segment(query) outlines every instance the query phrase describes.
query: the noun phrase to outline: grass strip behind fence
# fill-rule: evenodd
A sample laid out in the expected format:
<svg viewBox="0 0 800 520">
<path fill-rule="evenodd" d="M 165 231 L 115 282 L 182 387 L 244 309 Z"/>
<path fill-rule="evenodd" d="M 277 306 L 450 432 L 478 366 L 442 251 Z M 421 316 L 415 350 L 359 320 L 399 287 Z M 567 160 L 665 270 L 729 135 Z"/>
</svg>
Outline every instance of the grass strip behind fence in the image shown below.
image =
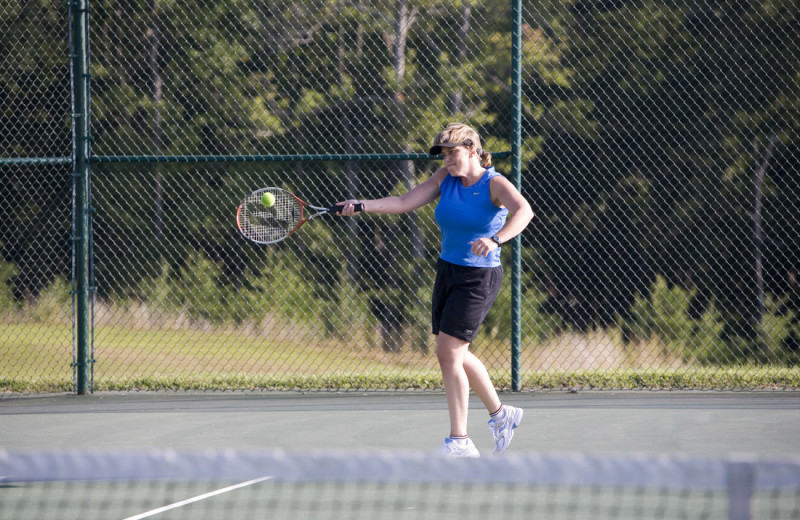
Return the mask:
<svg viewBox="0 0 800 520">
<path fill-rule="evenodd" d="M 726 368 L 619 372 L 591 371 L 532 372 L 523 375 L 523 391 L 638 390 L 800 390 L 800 368 L 752 367 Z M 319 376 L 207 375 L 169 377 L 169 376 L 103 379 L 95 381 L 94 391 L 288 391 L 293 390 L 316 391 L 397 390 L 443 390 L 439 372 L 423 371 L 391 371 L 379 374 L 335 374 Z M 73 391 L 72 379 L 54 378 L 26 379 L 0 377 L 0 393 L 60 393 Z M 510 377 L 506 374 L 492 374 L 496 386 L 503 390 L 510 391 Z"/>
<path fill-rule="evenodd" d="M 443 386 L 434 354 L 409 350 L 399 353 L 388 353 L 375 346 L 355 346 L 348 342 L 328 340 L 312 345 L 304 341 L 276 340 L 257 335 L 244 335 L 234 332 L 171 330 L 140 330 L 106 327 L 97 340 L 94 391 L 214 391 L 310 390 L 333 391 L 362 390 L 441 390 Z M 729 367 L 692 365 L 675 368 L 529 369 L 522 371 L 523 390 L 632 389 L 680 390 L 800 390 L 800 367 L 749 364 Z M 0 349 L 0 393 L 57 393 L 74 391 L 72 369 L 72 335 L 70 326 L 34 324 L 4 324 L 4 337 Z M 489 369 L 497 388 L 510 390 L 510 372 L 505 369 Z"/>
</svg>

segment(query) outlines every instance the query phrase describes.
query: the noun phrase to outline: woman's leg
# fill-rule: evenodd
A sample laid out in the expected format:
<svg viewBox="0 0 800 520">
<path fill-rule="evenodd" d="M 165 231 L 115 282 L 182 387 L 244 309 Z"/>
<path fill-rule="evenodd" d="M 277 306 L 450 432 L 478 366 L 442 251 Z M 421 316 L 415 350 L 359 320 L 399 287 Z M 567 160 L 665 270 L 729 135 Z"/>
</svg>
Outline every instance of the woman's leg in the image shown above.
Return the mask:
<svg viewBox="0 0 800 520">
<path fill-rule="evenodd" d="M 467 435 L 467 426 L 469 391 L 470 382 L 465 369 L 465 357 L 468 353 L 468 342 L 441 332 L 437 336 L 437 347 L 436 352 L 443 378 L 450 420 L 450 436 L 459 437 Z"/>
<path fill-rule="evenodd" d="M 489 413 L 497 412 L 501 405 L 498 395 L 483 363 L 467 349 L 470 343 L 441 332 L 437 337 L 437 358 L 442 371 L 450 418 L 451 436 L 467 436 L 467 428 L 469 393 L 470 387 L 481 400 Z"/>
<path fill-rule="evenodd" d="M 496 412 L 500 409 L 501 405 L 497 392 L 493 384 L 483 363 L 471 352 L 467 351 L 464 357 L 463 366 L 471 388 L 480 399 L 490 414 Z"/>
</svg>

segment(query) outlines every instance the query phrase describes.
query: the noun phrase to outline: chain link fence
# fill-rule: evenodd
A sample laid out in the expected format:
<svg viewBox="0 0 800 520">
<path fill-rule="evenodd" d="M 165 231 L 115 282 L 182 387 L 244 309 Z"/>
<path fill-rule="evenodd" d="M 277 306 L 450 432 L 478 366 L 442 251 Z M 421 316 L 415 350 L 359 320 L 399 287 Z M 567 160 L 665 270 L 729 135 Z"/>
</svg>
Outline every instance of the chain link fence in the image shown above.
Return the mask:
<svg viewBox="0 0 800 520">
<path fill-rule="evenodd" d="M 513 15 L 512 2 L 369 1 L 89 1 L 91 116 L 91 366 L 94 389 L 221 388 L 441 388 L 430 325 L 429 299 L 440 240 L 431 205 L 411 214 L 316 220 L 277 246 L 255 246 L 237 234 L 234 211 L 244 194 L 261 187 L 282 186 L 315 205 L 403 192 L 431 175 L 442 163 L 426 154 L 434 135 L 450 121 L 463 121 L 478 129 L 500 172 L 510 174 L 514 161 Z M 798 267 L 800 32 L 797 3 L 788 1 L 575 2 L 522 2 L 521 47 L 521 188 L 537 216 L 520 240 L 520 369 L 522 388 L 796 388 L 800 382 Z M 6 391 L 70 391 L 75 387 L 74 247 L 69 5 L 38 0 L 0 6 L 0 209 L 2 215 L 0 388 Z M 509 268 L 498 300 L 473 347 L 500 387 L 512 387 L 512 287 Z M 510 246 L 502 248 L 505 266 L 514 262 Z"/>
</svg>

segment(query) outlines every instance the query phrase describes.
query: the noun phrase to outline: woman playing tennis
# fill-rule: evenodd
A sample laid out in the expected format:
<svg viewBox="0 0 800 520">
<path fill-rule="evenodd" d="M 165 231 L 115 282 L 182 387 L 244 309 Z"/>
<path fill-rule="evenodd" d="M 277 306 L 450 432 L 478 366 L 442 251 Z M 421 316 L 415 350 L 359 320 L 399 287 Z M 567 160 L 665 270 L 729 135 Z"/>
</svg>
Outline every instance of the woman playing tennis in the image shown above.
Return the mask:
<svg viewBox="0 0 800 520">
<path fill-rule="evenodd" d="M 489 425 L 495 440 L 495 454 L 504 454 L 523 415 L 522 409 L 502 404 L 483 363 L 469 351 L 469 346 L 488 313 L 499 291 L 503 273 L 500 261 L 500 246 L 523 231 L 533 217 L 531 206 L 515 187 L 491 166 L 491 156 L 481 148 L 480 139 L 476 131 L 464 124 L 452 123 L 437 135 L 430 153 L 444 156 L 444 167 L 438 170 L 427 180 L 402 195 L 362 201 L 352 200 L 344 202 L 343 216 L 355 215 L 354 204 L 363 203 L 363 211 L 377 213 L 400 213 L 412 211 L 438 199 L 435 215 L 442 239 L 432 299 L 432 330 L 436 338 L 436 356 L 442 372 L 450 419 L 450 435 L 445 440 L 439 453 L 446 456 L 463 457 L 479 457 L 479 452 L 467 434 L 468 403 L 470 387 L 490 412 Z"/>
</svg>

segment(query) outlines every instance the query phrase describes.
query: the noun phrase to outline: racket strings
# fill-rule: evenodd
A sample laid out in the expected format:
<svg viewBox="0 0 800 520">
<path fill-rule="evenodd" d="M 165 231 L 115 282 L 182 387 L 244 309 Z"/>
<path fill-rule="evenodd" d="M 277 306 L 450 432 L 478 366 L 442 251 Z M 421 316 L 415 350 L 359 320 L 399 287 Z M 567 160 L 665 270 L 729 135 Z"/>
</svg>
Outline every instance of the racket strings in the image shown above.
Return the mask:
<svg viewBox="0 0 800 520">
<path fill-rule="evenodd" d="M 278 190 L 263 190 L 254 193 L 247 197 L 242 206 L 239 217 L 240 228 L 244 235 L 257 242 L 268 242 L 280 240 L 288 235 L 301 223 L 302 211 L 301 205 L 291 194 Z M 262 194 L 267 191 L 274 195 L 275 201 L 271 207 L 265 207 L 261 201 Z"/>
</svg>

